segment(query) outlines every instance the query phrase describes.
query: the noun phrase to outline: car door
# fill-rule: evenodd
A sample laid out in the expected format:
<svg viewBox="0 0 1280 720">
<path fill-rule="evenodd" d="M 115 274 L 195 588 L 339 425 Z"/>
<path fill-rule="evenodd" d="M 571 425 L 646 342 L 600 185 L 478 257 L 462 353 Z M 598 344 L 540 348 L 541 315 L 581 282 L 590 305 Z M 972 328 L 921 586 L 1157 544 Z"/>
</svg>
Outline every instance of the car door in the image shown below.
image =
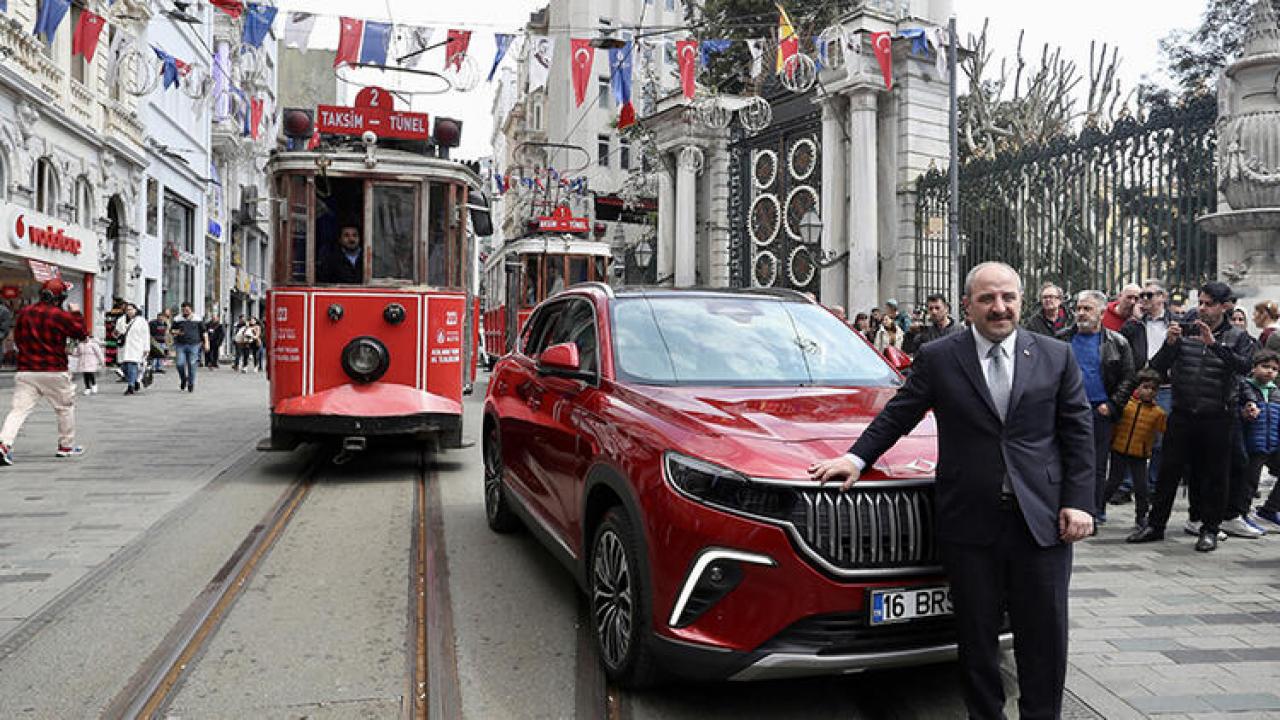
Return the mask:
<svg viewBox="0 0 1280 720">
<path fill-rule="evenodd" d="M 500 374 L 494 378 L 496 407 L 498 413 L 504 466 L 507 470 L 508 483 L 523 500 L 526 506 L 544 521 L 551 505 L 545 480 L 531 461 L 530 452 L 537 442 L 539 418 L 536 413 L 541 401 L 541 388 L 537 378 L 536 359 L 555 330 L 565 303 L 559 302 L 539 307 L 520 336 L 520 347 L 501 366 Z"/>
<path fill-rule="evenodd" d="M 531 461 L 545 480 L 562 537 L 577 552 L 580 487 L 592 458 L 591 444 L 583 436 L 584 419 L 591 411 L 590 406 L 598 386 L 599 357 L 597 319 L 593 303 L 586 298 L 573 298 L 561 316 L 556 331 L 544 348 L 560 343 L 571 342 L 577 345 L 581 371 L 593 375 L 591 379 L 570 378 L 540 373 L 537 381 L 540 400 L 535 416 L 537 439 L 531 450 Z"/>
</svg>

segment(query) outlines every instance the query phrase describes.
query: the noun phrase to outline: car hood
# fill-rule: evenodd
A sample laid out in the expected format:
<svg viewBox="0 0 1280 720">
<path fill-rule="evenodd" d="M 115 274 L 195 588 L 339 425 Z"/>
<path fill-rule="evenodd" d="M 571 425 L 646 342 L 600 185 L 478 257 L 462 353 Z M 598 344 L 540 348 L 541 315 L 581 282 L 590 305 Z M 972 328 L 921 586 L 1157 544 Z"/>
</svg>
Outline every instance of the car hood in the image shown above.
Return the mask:
<svg viewBox="0 0 1280 720">
<path fill-rule="evenodd" d="M 802 478 L 811 462 L 841 455 L 848 449 L 894 394 L 897 388 L 819 388 L 809 387 L 749 388 L 683 387 L 679 388 L 645 388 L 644 393 L 653 410 L 692 431 L 681 448 L 694 455 L 756 477 Z M 919 425 L 879 459 L 865 477 L 932 477 L 936 466 L 936 430 L 932 414 L 928 414 Z"/>
</svg>

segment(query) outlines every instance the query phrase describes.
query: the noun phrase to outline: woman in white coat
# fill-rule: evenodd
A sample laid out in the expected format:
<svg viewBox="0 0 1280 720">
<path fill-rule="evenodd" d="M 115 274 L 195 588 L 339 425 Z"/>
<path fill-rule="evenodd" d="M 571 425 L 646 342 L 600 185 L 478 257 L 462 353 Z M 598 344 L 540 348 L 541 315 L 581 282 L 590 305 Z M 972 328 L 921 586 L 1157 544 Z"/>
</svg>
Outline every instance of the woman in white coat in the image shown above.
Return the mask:
<svg viewBox="0 0 1280 720">
<path fill-rule="evenodd" d="M 124 395 L 132 395 L 140 390 L 139 379 L 140 370 L 148 355 L 151 343 L 148 323 L 139 315 L 138 308 L 131 303 L 126 303 L 124 314 L 117 320 L 116 333 L 119 344 L 119 359 L 124 372 L 127 385 Z"/>
</svg>

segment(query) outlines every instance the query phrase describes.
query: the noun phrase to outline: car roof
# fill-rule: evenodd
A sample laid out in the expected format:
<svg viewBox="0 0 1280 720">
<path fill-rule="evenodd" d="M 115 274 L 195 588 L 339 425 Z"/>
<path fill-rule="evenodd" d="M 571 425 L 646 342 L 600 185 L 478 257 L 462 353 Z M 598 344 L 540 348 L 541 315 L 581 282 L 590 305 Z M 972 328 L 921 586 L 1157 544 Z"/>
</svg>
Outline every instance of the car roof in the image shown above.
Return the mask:
<svg viewBox="0 0 1280 720">
<path fill-rule="evenodd" d="M 798 291 L 784 288 L 734 288 L 688 287 L 678 288 L 659 286 L 643 286 L 631 285 L 614 288 L 602 282 L 587 282 L 573 285 L 564 292 L 578 291 L 594 295 L 602 295 L 608 299 L 636 297 L 658 298 L 656 297 L 705 296 L 740 297 L 748 296 L 794 302 L 816 304 L 815 300 Z"/>
</svg>

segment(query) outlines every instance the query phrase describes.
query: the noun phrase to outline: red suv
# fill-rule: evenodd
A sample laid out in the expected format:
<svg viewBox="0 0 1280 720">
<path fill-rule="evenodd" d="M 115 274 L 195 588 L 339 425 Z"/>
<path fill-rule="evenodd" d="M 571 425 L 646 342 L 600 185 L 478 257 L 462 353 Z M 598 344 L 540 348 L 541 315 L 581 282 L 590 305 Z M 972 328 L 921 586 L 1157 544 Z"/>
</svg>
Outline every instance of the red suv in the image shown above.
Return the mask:
<svg viewBox="0 0 1280 720">
<path fill-rule="evenodd" d="M 807 480 L 808 464 L 844 453 L 902 382 L 899 373 L 846 324 L 799 293 L 771 291 L 620 289 L 590 283 L 561 292 L 538 307 L 522 331 L 518 349 L 498 362 L 490 379 L 483 420 L 485 505 L 489 526 L 501 533 L 525 525 L 566 565 L 589 597 L 596 639 L 607 674 L 624 685 L 641 686 L 657 678 L 659 669 L 687 678 L 755 679 L 843 672 L 951 659 L 956 651 L 948 587 L 940 568 L 932 525 L 935 440 L 931 417 L 895 446 L 848 494 Z"/>
</svg>

